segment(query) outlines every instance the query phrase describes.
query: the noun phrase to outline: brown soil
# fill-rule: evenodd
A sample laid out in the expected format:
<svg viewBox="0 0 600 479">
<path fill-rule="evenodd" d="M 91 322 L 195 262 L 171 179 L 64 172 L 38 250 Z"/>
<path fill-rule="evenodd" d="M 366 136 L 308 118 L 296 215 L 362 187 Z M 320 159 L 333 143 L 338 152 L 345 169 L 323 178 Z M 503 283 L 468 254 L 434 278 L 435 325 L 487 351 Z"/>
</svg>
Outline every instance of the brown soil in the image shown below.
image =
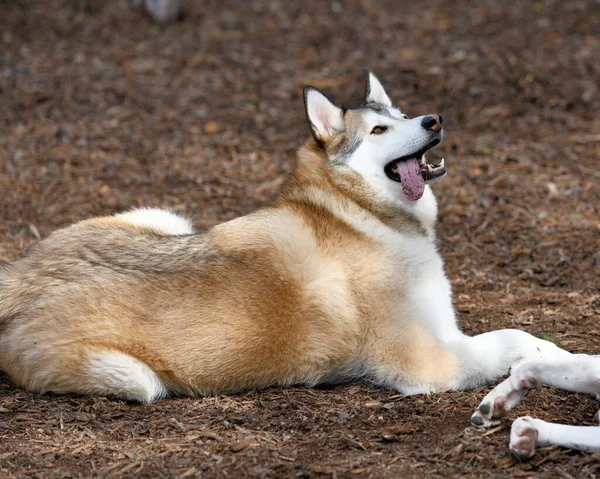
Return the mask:
<svg viewBox="0 0 600 479">
<path fill-rule="evenodd" d="M 448 178 L 434 187 L 440 203 L 440 242 L 464 327 L 470 334 L 512 325 L 532 332 L 551 331 L 568 350 L 598 353 L 600 336 L 599 224 L 600 94 L 600 3 L 588 0 L 521 2 L 438 0 L 407 2 L 370 0 L 288 2 L 219 0 L 187 3 L 184 19 L 160 28 L 126 1 L 3 1 L 0 11 L 0 260 L 13 259 L 38 237 L 77 220 L 140 205 L 162 205 L 193 215 L 199 229 L 250 211 L 266 201 L 294 165 L 294 150 L 308 134 L 300 95 L 303 83 L 319 86 L 348 104 L 360 101 L 363 67 L 370 66 L 388 87 L 390 94 L 410 114 L 443 113 L 448 138 L 433 155 L 446 157 Z M 167 400 L 148 406 L 131 405 L 100 398 L 38 396 L 15 389 L 6 376 L 0 376 L 0 477 L 466 477 L 599 477 L 599 456 L 554 448 L 541 450 L 530 463 L 516 464 L 507 450 L 509 423 L 483 433 L 469 426 L 469 416 L 487 389 L 408 398 L 362 383 L 327 389 L 275 389 L 230 397 Z M 596 402 L 585 396 L 542 387 L 530 396 L 508 419 L 527 414 L 572 424 L 592 425 Z"/>
</svg>

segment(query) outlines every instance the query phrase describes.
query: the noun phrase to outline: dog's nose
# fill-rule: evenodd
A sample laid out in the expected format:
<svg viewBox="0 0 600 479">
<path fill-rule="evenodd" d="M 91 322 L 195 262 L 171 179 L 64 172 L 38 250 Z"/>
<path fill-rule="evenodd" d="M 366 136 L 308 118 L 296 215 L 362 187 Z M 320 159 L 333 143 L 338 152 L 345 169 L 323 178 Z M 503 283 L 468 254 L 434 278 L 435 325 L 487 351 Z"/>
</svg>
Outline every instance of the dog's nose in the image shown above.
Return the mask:
<svg viewBox="0 0 600 479">
<path fill-rule="evenodd" d="M 422 127 L 427 130 L 431 130 L 437 132 L 439 132 L 442 128 L 442 120 L 443 122 L 442 116 L 434 114 L 435 115 L 428 115 L 422 118 L 421 123 Z"/>
</svg>

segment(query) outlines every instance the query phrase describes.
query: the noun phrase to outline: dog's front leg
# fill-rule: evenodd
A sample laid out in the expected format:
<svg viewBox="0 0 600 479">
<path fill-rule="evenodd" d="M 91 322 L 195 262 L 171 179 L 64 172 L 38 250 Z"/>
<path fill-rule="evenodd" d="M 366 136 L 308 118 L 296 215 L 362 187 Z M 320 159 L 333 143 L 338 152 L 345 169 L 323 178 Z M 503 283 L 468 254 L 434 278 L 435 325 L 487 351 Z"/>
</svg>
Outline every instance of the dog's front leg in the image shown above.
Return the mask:
<svg viewBox="0 0 600 479">
<path fill-rule="evenodd" d="M 513 371 L 510 377 L 492 390 L 483 400 L 471 420 L 475 426 L 489 426 L 499 423 L 498 419 L 505 416 L 507 412 L 518 404 L 530 388 L 537 384 L 542 384 L 552 386 L 571 391 L 592 394 L 600 394 L 600 357 L 585 355 L 572 355 L 555 359 L 551 358 L 529 361 L 522 364 Z"/>
<path fill-rule="evenodd" d="M 552 343 L 538 338 L 524 331 L 512 329 L 505 329 L 490 332 L 471 337 L 467 336 L 447 343 L 448 347 L 452 349 L 459 358 L 462 366 L 460 373 L 456 378 L 456 383 L 453 389 L 471 389 L 486 384 L 503 376 L 523 362 L 536 359 L 569 357 L 573 355 Z"/>
<path fill-rule="evenodd" d="M 583 451 L 600 451 L 600 426 L 576 426 L 551 423 L 526 416 L 517 418 L 513 423 L 511 428 L 510 445 L 511 452 L 520 459 L 528 459 L 534 455 L 537 447 L 543 447 L 555 445 Z"/>
<path fill-rule="evenodd" d="M 507 329 L 482 334 L 473 337 L 463 336 L 444 342 L 422 334 L 404 334 L 389 332 L 380 333 L 368 349 L 371 353 L 366 362 L 368 375 L 378 383 L 398 390 L 407 394 L 435 392 L 450 390 L 470 389 L 486 384 L 507 374 L 513 366 L 528 360 L 553 357 L 566 357 L 572 355 L 550 342 L 540 339 L 520 330 Z"/>
</svg>

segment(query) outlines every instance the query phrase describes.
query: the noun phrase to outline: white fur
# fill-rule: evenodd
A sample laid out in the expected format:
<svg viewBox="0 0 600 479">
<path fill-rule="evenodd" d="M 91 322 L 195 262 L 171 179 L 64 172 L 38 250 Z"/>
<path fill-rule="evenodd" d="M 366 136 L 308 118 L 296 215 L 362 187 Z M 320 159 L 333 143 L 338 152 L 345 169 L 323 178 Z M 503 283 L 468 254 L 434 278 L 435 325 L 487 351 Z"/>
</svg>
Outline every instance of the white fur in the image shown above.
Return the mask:
<svg viewBox="0 0 600 479">
<path fill-rule="evenodd" d="M 392 103 L 381 83 L 373 73 L 369 71 L 367 78 L 367 82 L 368 93 L 366 97 L 367 103 L 376 103 L 384 106 L 391 107 Z"/>
<path fill-rule="evenodd" d="M 112 395 L 124 399 L 145 403 L 149 403 L 156 399 L 166 397 L 168 393 L 167 389 L 155 372 L 142 362 L 126 354 L 116 351 L 96 351 L 88 360 L 87 368 L 89 376 L 93 378 L 94 390 L 86 392 L 107 395 Z"/>
<path fill-rule="evenodd" d="M 115 217 L 128 222 L 134 225 L 151 228 L 156 230 L 161 233 L 169 235 L 185 235 L 194 233 L 193 225 L 191 220 L 180 216 L 168 210 L 156 208 L 138 208 L 125 213 L 115 215 Z"/>
</svg>

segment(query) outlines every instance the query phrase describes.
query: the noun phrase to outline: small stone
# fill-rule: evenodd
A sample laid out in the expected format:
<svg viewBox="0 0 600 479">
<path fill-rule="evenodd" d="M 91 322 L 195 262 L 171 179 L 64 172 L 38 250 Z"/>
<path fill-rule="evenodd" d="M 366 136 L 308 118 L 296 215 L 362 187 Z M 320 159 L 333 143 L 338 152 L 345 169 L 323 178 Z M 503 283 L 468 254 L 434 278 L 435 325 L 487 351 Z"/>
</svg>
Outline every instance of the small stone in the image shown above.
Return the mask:
<svg viewBox="0 0 600 479">
<path fill-rule="evenodd" d="M 204 128 L 204 132 L 208 134 L 215 134 L 219 132 L 220 130 L 220 124 L 215 121 L 210 121 L 205 124 Z"/>
</svg>

